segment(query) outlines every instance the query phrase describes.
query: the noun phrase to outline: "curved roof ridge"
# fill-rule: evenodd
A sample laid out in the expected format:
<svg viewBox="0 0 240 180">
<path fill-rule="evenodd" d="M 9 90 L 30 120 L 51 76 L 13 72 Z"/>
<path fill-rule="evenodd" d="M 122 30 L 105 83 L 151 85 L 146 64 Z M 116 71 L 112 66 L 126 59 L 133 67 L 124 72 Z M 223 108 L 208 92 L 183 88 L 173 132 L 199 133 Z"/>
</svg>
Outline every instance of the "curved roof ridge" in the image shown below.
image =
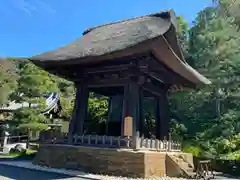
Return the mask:
<svg viewBox="0 0 240 180">
<path fill-rule="evenodd" d="M 98 28 L 105 26 L 111 25 L 119 23 L 121 23 L 137 19 L 140 19 L 146 17 L 160 17 L 164 19 L 170 18 L 172 14 L 173 15 L 175 14 L 173 10 L 171 9 L 169 10 L 167 10 L 149 14 L 147 15 L 139 16 L 127 19 L 124 19 L 122 20 L 109 23 L 108 23 L 101 25 L 91 27 L 83 31 L 82 35 L 85 35 L 95 29 Z"/>
</svg>

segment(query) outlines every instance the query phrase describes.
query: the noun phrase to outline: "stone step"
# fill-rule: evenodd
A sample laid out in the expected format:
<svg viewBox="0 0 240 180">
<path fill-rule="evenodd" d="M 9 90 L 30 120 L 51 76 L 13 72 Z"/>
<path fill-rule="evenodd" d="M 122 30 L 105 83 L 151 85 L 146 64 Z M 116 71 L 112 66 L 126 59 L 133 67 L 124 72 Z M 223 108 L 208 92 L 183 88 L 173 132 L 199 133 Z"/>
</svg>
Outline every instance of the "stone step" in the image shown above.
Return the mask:
<svg viewBox="0 0 240 180">
<path fill-rule="evenodd" d="M 191 168 L 193 167 L 189 166 L 189 164 L 185 162 L 180 162 L 182 163 L 178 163 L 179 165 L 187 168 Z"/>
<path fill-rule="evenodd" d="M 183 169 L 187 172 L 193 172 L 195 171 L 191 168 L 184 169 L 186 168 Z"/>
</svg>

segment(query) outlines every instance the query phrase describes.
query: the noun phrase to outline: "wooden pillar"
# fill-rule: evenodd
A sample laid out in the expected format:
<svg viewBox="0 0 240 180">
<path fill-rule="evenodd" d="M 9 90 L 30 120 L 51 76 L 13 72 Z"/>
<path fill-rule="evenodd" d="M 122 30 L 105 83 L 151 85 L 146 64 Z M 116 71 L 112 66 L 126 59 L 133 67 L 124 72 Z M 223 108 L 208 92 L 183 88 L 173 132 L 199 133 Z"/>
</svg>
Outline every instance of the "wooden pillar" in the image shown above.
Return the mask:
<svg viewBox="0 0 240 180">
<path fill-rule="evenodd" d="M 86 85 L 77 84 L 76 87 L 77 88 L 75 102 L 72 118 L 69 125 L 68 140 L 69 143 L 72 143 L 72 139 L 73 135 L 82 135 L 83 133 L 83 128 L 84 122 L 87 116 L 88 104 L 88 99 L 89 95 L 88 88 Z"/>
<path fill-rule="evenodd" d="M 127 116 L 128 108 L 128 100 L 129 102 L 128 95 L 128 85 L 125 85 L 124 88 L 123 100 L 122 107 L 122 114 L 121 129 L 121 136 L 125 136 L 124 131 L 124 123 L 125 123 L 124 121 Z"/>
<path fill-rule="evenodd" d="M 110 96 L 108 100 L 108 116 L 106 124 L 106 135 L 109 135 L 109 122 L 111 121 L 112 109 L 112 96 Z"/>
<path fill-rule="evenodd" d="M 109 119 L 108 124 L 109 128 L 108 135 L 113 136 L 121 136 L 121 128 L 122 110 L 122 96 L 118 94 L 111 96 L 111 106 L 109 110 Z"/>
<path fill-rule="evenodd" d="M 138 112 L 139 116 L 139 128 L 140 136 L 144 136 L 144 118 L 143 109 L 144 93 L 142 88 L 140 88 L 139 91 L 139 109 L 138 107 L 139 114 Z"/>
<path fill-rule="evenodd" d="M 169 126 L 170 121 L 169 110 L 169 106 L 167 97 L 167 93 L 162 93 L 162 96 L 156 98 L 157 102 L 156 111 L 156 137 L 157 139 L 164 140 L 164 137 L 168 138 Z"/>
<path fill-rule="evenodd" d="M 124 132 L 124 119 L 127 117 L 131 117 L 132 119 L 132 137 L 135 138 L 138 134 L 139 136 L 140 126 L 140 112 L 139 107 L 140 109 L 139 103 L 140 91 L 140 87 L 138 84 L 134 83 L 133 83 L 125 86 L 124 90 L 124 94 L 123 113 L 123 117 L 122 132 Z M 136 144 L 134 142 L 133 144 L 133 148 L 136 148 Z"/>
</svg>

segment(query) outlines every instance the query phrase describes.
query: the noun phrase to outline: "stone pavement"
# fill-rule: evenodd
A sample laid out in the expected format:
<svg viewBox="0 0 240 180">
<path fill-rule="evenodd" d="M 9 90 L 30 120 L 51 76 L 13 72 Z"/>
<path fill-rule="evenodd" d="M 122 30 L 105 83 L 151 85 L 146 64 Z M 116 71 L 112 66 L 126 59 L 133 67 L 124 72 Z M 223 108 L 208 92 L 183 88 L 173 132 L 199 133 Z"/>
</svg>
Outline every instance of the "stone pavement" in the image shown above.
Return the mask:
<svg viewBox="0 0 240 180">
<path fill-rule="evenodd" d="M 23 160 L 25 161 L 0 161 L 0 167 L 7 169 L 7 173 L 9 171 L 10 173 L 11 169 L 15 169 L 17 170 L 16 172 L 25 172 L 25 170 L 28 175 L 29 173 L 29 178 L 31 178 L 32 171 L 33 172 L 37 174 L 41 174 L 41 176 L 39 177 L 34 178 L 34 180 L 39 180 L 35 178 L 38 178 L 43 177 L 46 179 L 48 179 L 47 177 L 49 176 L 53 176 L 59 177 L 63 176 L 63 177 L 67 176 L 66 180 L 67 179 L 71 177 L 77 179 L 85 180 L 87 179 L 96 180 L 101 178 L 96 175 L 93 175 L 86 173 L 78 171 L 74 171 L 62 169 L 49 168 L 37 166 L 32 164 L 31 161 L 27 161 Z M 13 173 L 11 174 L 15 174 L 14 170 Z M 1 170 L 0 173 L 3 173 Z M 61 178 L 59 179 L 63 179 L 65 178 Z M 20 175 L 19 178 L 21 177 Z"/>
<path fill-rule="evenodd" d="M 17 167 L 5 165 L 0 165 L 0 179 L 3 180 L 43 180 L 55 180 L 53 179 L 60 180 L 86 180 L 86 178 L 75 177 L 67 175 L 56 173 L 40 171 Z"/>
</svg>

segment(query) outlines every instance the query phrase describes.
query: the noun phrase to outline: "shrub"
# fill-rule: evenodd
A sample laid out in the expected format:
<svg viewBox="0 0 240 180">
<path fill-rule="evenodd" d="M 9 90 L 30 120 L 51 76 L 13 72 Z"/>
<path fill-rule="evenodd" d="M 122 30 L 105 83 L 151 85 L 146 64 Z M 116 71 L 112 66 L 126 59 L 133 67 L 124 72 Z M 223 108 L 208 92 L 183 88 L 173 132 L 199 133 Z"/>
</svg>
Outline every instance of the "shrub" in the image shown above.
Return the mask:
<svg viewBox="0 0 240 180">
<path fill-rule="evenodd" d="M 201 149 L 199 147 L 191 145 L 185 145 L 187 146 L 183 147 L 183 152 L 190 153 L 194 156 L 199 157 L 201 154 Z"/>
</svg>

